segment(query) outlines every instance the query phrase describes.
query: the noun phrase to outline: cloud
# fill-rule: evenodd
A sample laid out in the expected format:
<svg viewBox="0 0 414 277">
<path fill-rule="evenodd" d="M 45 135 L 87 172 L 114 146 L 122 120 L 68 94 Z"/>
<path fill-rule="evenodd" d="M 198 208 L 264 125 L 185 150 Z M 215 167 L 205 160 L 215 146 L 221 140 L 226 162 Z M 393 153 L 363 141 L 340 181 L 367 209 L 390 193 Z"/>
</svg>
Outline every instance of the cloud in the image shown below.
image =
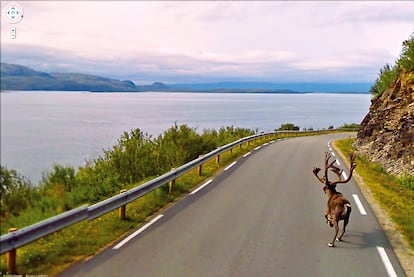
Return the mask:
<svg viewBox="0 0 414 277">
<path fill-rule="evenodd" d="M 99 2 L 91 1 L 23 2 L 26 17 L 18 26 L 18 40 L 8 39 L 9 25 L 2 21 L 1 32 L 1 53 L 2 61 L 27 65 L 39 70 L 68 72 L 75 71 L 122 79 L 173 82 L 228 80 L 307 81 L 327 80 L 372 81 L 383 64 L 395 61 L 401 49 L 401 43 L 413 31 L 414 19 L 408 15 L 414 14 L 414 3 L 406 2 L 295 2 L 217 1 L 149 2 L 134 1 L 116 2 L 107 1 Z"/>
<path fill-rule="evenodd" d="M 364 52 L 339 60 L 313 60 L 305 57 L 301 57 L 289 52 L 275 52 L 257 51 L 247 52 L 241 57 L 237 55 L 222 55 L 217 53 L 205 52 L 195 55 L 190 55 L 169 49 L 160 52 L 149 52 L 138 55 L 113 57 L 81 57 L 66 50 L 57 50 L 53 48 L 41 47 L 30 47 L 20 46 L 18 47 L 7 47 L 2 50 L 2 61 L 12 63 L 23 64 L 38 70 L 49 72 L 80 72 L 99 75 L 121 79 L 129 79 L 139 82 L 143 80 L 152 81 L 161 81 L 169 83 L 185 82 L 189 80 L 200 82 L 205 81 L 230 80 L 290 81 L 327 81 L 335 79 L 351 81 L 352 79 L 362 81 L 370 81 L 374 76 L 372 72 L 377 72 L 377 64 L 373 68 L 357 62 L 364 58 L 371 64 L 371 60 Z M 366 71 L 363 76 L 367 76 L 364 80 L 359 76 L 361 72 Z"/>
<path fill-rule="evenodd" d="M 347 9 L 336 19 L 340 22 L 359 23 L 372 23 L 385 24 L 389 23 L 393 24 L 404 23 L 412 24 L 413 22 L 414 3 L 407 1 L 371 1 L 365 2 L 361 1 L 359 5 L 353 6 Z"/>
</svg>

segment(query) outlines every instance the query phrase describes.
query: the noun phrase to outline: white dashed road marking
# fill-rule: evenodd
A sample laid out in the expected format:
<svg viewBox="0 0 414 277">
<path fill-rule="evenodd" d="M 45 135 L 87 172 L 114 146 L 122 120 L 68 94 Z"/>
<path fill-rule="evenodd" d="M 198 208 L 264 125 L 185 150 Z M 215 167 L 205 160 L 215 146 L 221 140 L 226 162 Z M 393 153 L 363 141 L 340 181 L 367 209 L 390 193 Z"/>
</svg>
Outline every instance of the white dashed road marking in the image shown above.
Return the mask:
<svg viewBox="0 0 414 277">
<path fill-rule="evenodd" d="M 352 194 L 352 195 L 357 206 L 359 210 L 361 215 L 367 215 L 367 214 L 357 194 Z"/>
<path fill-rule="evenodd" d="M 388 274 L 388 276 L 393 277 L 397 277 L 397 275 L 386 253 L 384 248 L 379 246 L 377 246 L 377 250 L 385 267 Z"/>
<path fill-rule="evenodd" d="M 232 167 L 238 162 L 236 161 L 232 163 L 224 169 L 226 171 Z"/>
<path fill-rule="evenodd" d="M 209 180 L 199 187 L 191 192 L 190 194 L 193 195 L 195 194 L 211 183 L 213 180 L 214 179 L 211 179 Z"/>
<path fill-rule="evenodd" d="M 160 214 L 149 222 L 133 233 L 119 243 L 115 246 L 112 248 L 115 250 L 117 250 L 127 243 L 135 237 L 144 231 L 161 218 L 164 216 L 161 214 Z"/>
</svg>

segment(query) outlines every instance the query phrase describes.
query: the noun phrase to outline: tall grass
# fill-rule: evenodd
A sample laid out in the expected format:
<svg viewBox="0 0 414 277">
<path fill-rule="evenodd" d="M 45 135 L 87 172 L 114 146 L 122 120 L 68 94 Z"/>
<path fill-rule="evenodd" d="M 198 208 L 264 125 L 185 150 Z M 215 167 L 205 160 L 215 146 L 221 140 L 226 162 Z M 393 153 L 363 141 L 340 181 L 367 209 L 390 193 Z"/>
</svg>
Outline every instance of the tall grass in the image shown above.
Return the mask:
<svg viewBox="0 0 414 277">
<path fill-rule="evenodd" d="M 387 213 L 394 222 L 407 241 L 411 249 L 414 250 L 414 176 L 403 176 L 397 177 L 387 174 L 383 167 L 377 163 L 371 163 L 368 158 L 369 157 L 357 155 L 356 157 L 356 161 L 358 165 L 355 170 L 362 178 L 364 182 L 368 187 L 376 200 Z M 354 151 L 353 146 L 354 139 L 336 140 L 335 145 L 340 149 L 342 153 L 346 154 Z"/>
</svg>

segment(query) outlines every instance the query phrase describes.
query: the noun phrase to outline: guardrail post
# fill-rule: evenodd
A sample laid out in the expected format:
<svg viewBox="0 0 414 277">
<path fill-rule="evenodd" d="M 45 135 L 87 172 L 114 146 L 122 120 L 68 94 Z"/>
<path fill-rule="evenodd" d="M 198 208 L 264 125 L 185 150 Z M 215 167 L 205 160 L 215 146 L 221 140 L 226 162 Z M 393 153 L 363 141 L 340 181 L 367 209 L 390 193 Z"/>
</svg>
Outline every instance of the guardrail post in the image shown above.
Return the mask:
<svg viewBox="0 0 414 277">
<path fill-rule="evenodd" d="M 123 220 L 125 219 L 126 215 L 126 205 L 122 205 L 124 206 L 119 207 L 119 218 Z M 121 194 L 127 191 L 126 189 L 122 189 L 120 192 L 120 194 Z"/>
<path fill-rule="evenodd" d="M 233 152 L 233 148 L 230 149 L 230 153 L 232 156 Z"/>
<path fill-rule="evenodd" d="M 202 164 L 200 164 L 198 168 L 198 176 L 201 176 L 202 172 Z M 199 158 L 203 156 L 204 155 L 199 155 Z"/>
<path fill-rule="evenodd" d="M 7 256 L 8 264 L 8 273 L 13 274 L 17 274 L 16 257 L 16 249 L 13 249 L 9 251 Z M 8 231 L 9 233 L 17 231 L 17 228 L 12 228 L 8 229 Z"/>
<path fill-rule="evenodd" d="M 216 159 L 218 165 L 220 162 L 220 155 L 217 155 L 217 161 Z"/>
<path fill-rule="evenodd" d="M 175 184 L 175 179 L 171 180 L 173 181 L 168 182 L 169 192 L 170 195 L 172 192 L 172 188 Z M 171 171 L 175 170 L 175 168 L 172 168 Z"/>
<path fill-rule="evenodd" d="M 172 188 L 175 184 L 175 179 L 173 180 L 168 183 L 169 189 L 169 194 L 173 193 L 172 192 Z"/>
</svg>

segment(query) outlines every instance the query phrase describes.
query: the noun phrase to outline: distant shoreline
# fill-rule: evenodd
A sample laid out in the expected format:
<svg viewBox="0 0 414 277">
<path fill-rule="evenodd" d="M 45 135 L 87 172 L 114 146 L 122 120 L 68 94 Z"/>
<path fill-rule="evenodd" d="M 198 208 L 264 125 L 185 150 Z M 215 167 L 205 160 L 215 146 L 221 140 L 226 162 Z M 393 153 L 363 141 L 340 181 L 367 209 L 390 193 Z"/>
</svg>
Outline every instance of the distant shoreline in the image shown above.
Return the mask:
<svg viewBox="0 0 414 277">
<path fill-rule="evenodd" d="M 372 84 L 357 82 L 353 83 L 339 82 L 311 82 L 283 83 L 248 81 L 236 82 L 232 81 L 201 83 L 166 84 L 158 81 L 147 85 L 138 85 L 130 80 L 120 80 L 104 77 L 81 73 L 49 73 L 35 70 L 25 66 L 14 64 L 1 63 L 1 91 L 66 91 L 71 92 L 78 91 L 102 93 L 109 92 L 122 92 L 137 93 L 142 92 L 195 93 L 236 93 L 267 94 L 295 94 L 318 93 L 362 94 L 368 94 Z"/>
<path fill-rule="evenodd" d="M 307 91 L 309 92 L 289 91 L 273 91 L 247 90 L 236 90 L 238 89 L 230 90 L 166 90 L 128 91 L 99 91 L 77 90 L 44 90 L 36 89 L 30 90 L 24 89 L 26 90 L 0 90 L 1 93 L 26 92 L 31 92 L 36 93 L 36 92 L 65 93 L 200 93 L 223 94 L 313 94 L 311 93 L 320 94 L 370 94 L 370 92 L 336 92 L 338 91 L 329 92 Z"/>
</svg>

